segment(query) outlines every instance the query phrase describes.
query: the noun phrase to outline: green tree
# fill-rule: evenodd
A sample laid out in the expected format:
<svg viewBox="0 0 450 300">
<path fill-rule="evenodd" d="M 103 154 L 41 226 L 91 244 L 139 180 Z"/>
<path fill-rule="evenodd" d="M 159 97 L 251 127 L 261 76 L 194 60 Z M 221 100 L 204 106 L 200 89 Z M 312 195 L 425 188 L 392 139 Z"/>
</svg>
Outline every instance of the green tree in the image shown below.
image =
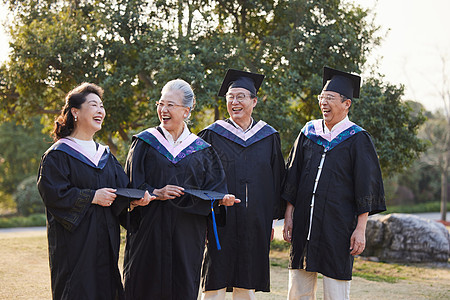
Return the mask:
<svg viewBox="0 0 450 300">
<path fill-rule="evenodd" d="M 401 97 L 403 94 L 403 87 L 398 87 L 387 83 L 383 83 L 380 79 L 368 78 L 362 88 L 360 99 L 354 99 L 351 115 L 352 120 L 359 124 L 372 135 L 377 150 L 384 177 L 389 176 L 402 171 L 419 157 L 420 153 L 426 150 L 427 143 L 417 136 L 420 126 L 426 119 L 421 108 L 417 108 L 413 102 L 402 102 Z"/>
<path fill-rule="evenodd" d="M 50 139 L 45 135 L 41 131 L 43 127 L 39 122 L 39 118 L 35 117 L 30 120 L 31 126 L 26 126 L 18 125 L 13 121 L 5 122 L 0 125 L 0 191 L 6 194 L 12 194 L 21 181 L 30 176 L 37 178 L 37 172 L 41 156 L 50 145 Z"/>
<path fill-rule="evenodd" d="M 392 200 L 394 205 L 403 204 L 415 204 L 436 201 L 442 201 L 442 180 L 443 182 L 442 174 L 449 171 L 445 169 L 445 157 L 447 150 L 446 146 L 447 126 L 446 118 L 442 112 L 439 111 L 435 113 L 426 112 L 427 121 L 420 126 L 418 136 L 427 142 L 427 150 L 421 154 L 419 159 L 415 161 L 412 165 L 403 172 L 395 176 L 396 188 L 397 192 L 395 196 Z M 402 191 L 411 192 L 414 197 L 410 201 L 406 201 L 405 197 L 402 197 Z M 411 102 L 411 106 L 416 106 L 416 111 L 422 109 L 422 106 L 418 107 L 418 103 Z"/>
<path fill-rule="evenodd" d="M 441 86 L 438 91 L 438 93 L 442 101 L 444 108 L 444 112 L 445 124 L 442 124 L 442 129 L 445 133 L 445 136 L 442 137 L 443 148 L 442 159 L 442 164 L 440 165 L 441 177 L 441 220 L 446 221 L 447 206 L 449 194 L 449 187 L 448 180 L 449 182 L 450 158 L 450 89 L 449 84 L 450 76 L 449 78 L 447 63 L 448 65 L 448 56 L 441 54 L 442 68 L 442 81 Z"/>
<path fill-rule="evenodd" d="M 446 221 L 446 215 L 447 209 L 449 178 L 448 174 L 450 166 L 449 167 L 450 157 L 450 118 L 439 112 L 430 116 L 429 120 L 424 125 L 421 131 L 421 136 L 430 142 L 430 146 L 427 152 L 422 156 L 421 160 L 432 167 L 437 170 L 438 175 L 440 178 L 440 189 L 441 211 L 441 220 Z"/>
<path fill-rule="evenodd" d="M 20 0 L 7 2 L 11 11 L 10 33 L 12 53 L 10 59 L 0 70 L 1 122 L 14 115 L 24 121 L 31 115 L 43 115 L 43 122 L 49 124 L 62 105 L 63 94 L 81 81 L 95 82 L 105 88 L 106 124 L 99 136 L 110 145 L 113 151 L 122 151 L 121 141 L 127 143 L 131 134 L 145 127 L 157 125 L 154 103 L 164 83 L 173 78 L 180 77 L 192 83 L 197 96 L 197 106 L 193 116 L 194 133 L 205 125 L 205 118 L 211 121 L 225 116 L 225 102 L 216 95 L 226 69 L 232 67 L 266 74 L 255 115 L 280 130 L 285 154 L 305 122 L 320 115 L 315 97 L 321 90 L 321 70 L 324 65 L 359 73 L 362 69 L 369 51 L 380 43 L 380 30 L 372 21 L 370 11 L 341 0 L 299 0 L 277 1 L 271 0 L 251 1 L 247 0 L 215 1 L 189 0 L 149 1 L 132 0 L 100 1 L 91 0 L 61 1 Z M 386 174 L 400 169 L 423 148 L 414 144 L 414 135 L 421 118 L 413 119 L 410 114 L 405 114 L 400 125 L 391 122 L 392 127 L 384 127 L 384 119 L 371 116 L 368 110 L 354 120 L 377 130 L 372 134 L 379 149 L 383 168 Z M 376 116 L 383 117 L 393 111 L 408 111 L 407 106 L 399 100 L 403 90 L 374 79 L 360 104 L 355 103 L 354 113 L 372 103 L 379 112 Z M 402 148 L 403 143 L 412 147 Z"/>
<path fill-rule="evenodd" d="M 430 202 L 439 201 L 440 195 L 440 173 L 436 166 L 425 162 L 422 155 L 421 159 L 415 161 L 412 165 L 399 175 L 397 180 L 398 186 L 411 191 L 414 197 L 412 202 L 403 203 L 401 199 L 392 204 L 396 205 L 403 204 L 408 204 L 406 205 Z"/>
<path fill-rule="evenodd" d="M 18 213 L 23 216 L 30 216 L 31 214 L 44 213 L 45 211 L 45 207 L 41 197 L 38 190 L 36 183 L 36 176 L 32 176 L 25 179 L 18 184 L 16 190 L 14 194 L 14 198 L 16 203 Z"/>
</svg>

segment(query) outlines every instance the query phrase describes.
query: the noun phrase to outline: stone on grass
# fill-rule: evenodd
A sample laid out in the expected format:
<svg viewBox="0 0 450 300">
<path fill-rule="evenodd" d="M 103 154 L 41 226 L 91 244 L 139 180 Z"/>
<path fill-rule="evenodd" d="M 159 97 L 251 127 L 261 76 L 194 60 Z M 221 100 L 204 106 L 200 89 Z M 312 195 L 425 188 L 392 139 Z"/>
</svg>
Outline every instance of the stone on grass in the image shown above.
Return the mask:
<svg viewBox="0 0 450 300">
<path fill-rule="evenodd" d="M 366 235 L 366 247 L 361 256 L 376 257 L 385 262 L 414 263 L 429 262 L 447 262 L 450 254 L 450 237 L 449 232 L 443 224 L 413 215 L 407 214 L 399 214 L 396 213 L 387 215 L 378 215 L 370 216 L 367 224 Z"/>
</svg>

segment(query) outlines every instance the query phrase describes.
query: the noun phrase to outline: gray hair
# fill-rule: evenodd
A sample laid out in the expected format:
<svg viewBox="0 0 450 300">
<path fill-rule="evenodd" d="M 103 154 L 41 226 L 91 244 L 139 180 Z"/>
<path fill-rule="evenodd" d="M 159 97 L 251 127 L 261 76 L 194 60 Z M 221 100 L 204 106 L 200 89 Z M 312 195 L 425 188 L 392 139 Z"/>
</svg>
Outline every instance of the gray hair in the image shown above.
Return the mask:
<svg viewBox="0 0 450 300">
<path fill-rule="evenodd" d="M 190 85 L 185 81 L 181 79 L 176 79 L 168 82 L 164 86 L 161 91 L 161 94 L 163 94 L 170 91 L 181 91 L 183 94 L 182 105 L 190 108 L 189 114 L 187 118 L 189 118 L 191 112 L 195 105 L 195 95 Z"/>
</svg>

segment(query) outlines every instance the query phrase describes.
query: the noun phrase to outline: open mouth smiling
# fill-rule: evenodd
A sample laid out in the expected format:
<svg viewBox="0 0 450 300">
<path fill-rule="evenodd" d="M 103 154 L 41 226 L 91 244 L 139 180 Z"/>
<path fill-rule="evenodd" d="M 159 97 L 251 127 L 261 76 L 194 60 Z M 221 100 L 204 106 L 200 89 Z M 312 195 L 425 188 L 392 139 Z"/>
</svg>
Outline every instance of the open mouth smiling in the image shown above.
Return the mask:
<svg viewBox="0 0 450 300">
<path fill-rule="evenodd" d="M 97 116 L 93 118 L 95 122 L 100 123 L 102 123 L 103 119 L 103 117 L 99 116 Z"/>
</svg>

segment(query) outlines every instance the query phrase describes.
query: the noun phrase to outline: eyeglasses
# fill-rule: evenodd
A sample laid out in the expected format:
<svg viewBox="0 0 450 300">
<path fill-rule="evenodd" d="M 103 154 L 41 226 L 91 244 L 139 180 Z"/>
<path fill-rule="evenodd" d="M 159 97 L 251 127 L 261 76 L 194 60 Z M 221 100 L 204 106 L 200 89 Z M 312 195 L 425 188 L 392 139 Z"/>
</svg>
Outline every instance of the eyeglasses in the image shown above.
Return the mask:
<svg viewBox="0 0 450 300">
<path fill-rule="evenodd" d="M 233 102 L 235 99 L 237 102 L 241 102 L 243 101 L 248 97 L 246 96 L 251 96 L 248 94 L 240 93 L 236 95 L 230 94 L 226 94 L 225 97 L 227 102 Z"/>
<path fill-rule="evenodd" d="M 318 101 L 321 102 L 325 101 L 326 100 L 327 102 L 334 101 L 336 99 L 338 99 L 338 97 L 337 97 L 330 95 L 325 95 L 321 94 L 317 96 Z M 343 96 L 339 97 L 340 98 L 343 98 L 341 97 Z"/>
<path fill-rule="evenodd" d="M 163 108 L 164 110 L 164 107 L 169 111 L 173 110 L 175 107 L 186 107 L 186 106 L 174 104 L 172 103 L 165 104 L 161 102 L 156 102 L 155 104 L 157 108 L 162 110 Z"/>
</svg>

